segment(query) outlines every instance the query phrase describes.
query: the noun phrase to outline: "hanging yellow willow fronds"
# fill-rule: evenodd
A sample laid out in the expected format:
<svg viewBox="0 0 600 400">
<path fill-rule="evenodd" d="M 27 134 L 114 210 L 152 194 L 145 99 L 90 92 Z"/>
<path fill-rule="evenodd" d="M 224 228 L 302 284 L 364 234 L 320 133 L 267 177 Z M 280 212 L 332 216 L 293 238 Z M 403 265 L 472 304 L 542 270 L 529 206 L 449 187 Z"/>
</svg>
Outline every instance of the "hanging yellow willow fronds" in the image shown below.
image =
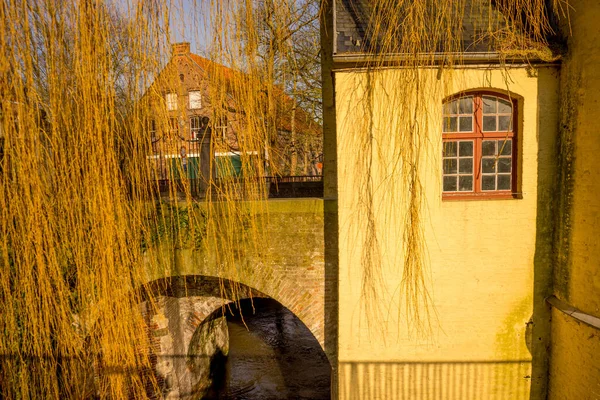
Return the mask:
<svg viewBox="0 0 600 400">
<path fill-rule="evenodd" d="M 552 51 L 548 40 L 558 35 L 553 29 L 553 21 L 567 9 L 567 1 L 525 0 L 360 0 L 348 1 L 338 0 L 335 5 L 337 14 L 344 13 L 343 25 L 353 21 L 349 32 L 337 33 L 345 38 L 333 45 L 341 63 L 347 62 L 353 72 L 350 85 L 355 92 L 336 96 L 336 101 L 349 103 L 351 122 L 338 121 L 338 131 L 342 125 L 347 131 L 338 134 L 338 154 L 352 154 L 356 164 L 348 166 L 347 171 L 338 170 L 339 179 L 349 180 L 348 187 L 356 188 L 350 200 L 360 226 L 350 230 L 347 247 L 360 251 L 362 282 L 362 314 L 368 323 L 377 319 L 387 320 L 390 312 L 398 312 L 398 320 L 411 331 L 426 335 L 430 332 L 431 312 L 435 312 L 428 287 L 428 271 L 423 216 L 426 211 L 422 172 L 429 170 L 428 165 L 438 158 L 429 151 L 436 127 L 428 124 L 438 120 L 435 110 L 428 109 L 431 98 L 438 98 L 452 85 L 453 69 L 476 56 L 503 65 L 506 60 L 517 59 L 523 64 L 531 60 L 554 61 L 559 55 Z M 384 300 L 382 271 L 387 264 L 402 272 L 395 297 L 399 301 L 391 306 Z M 389 223 L 393 216 L 380 214 L 391 211 L 403 221 L 399 224 Z M 396 247 L 401 249 L 402 259 L 391 259 Z M 386 141 L 377 140 L 379 130 L 385 132 Z M 345 48 L 336 49 L 339 42 Z M 438 73 L 429 73 L 433 67 Z"/>
<path fill-rule="evenodd" d="M 178 6 L 198 15 L 196 22 L 207 25 L 206 55 L 210 98 L 215 108 L 211 121 L 214 131 L 225 113 L 237 110 L 236 152 L 254 157 L 242 157 L 243 178 L 219 181 L 212 174 L 205 178 L 206 221 L 190 220 L 191 225 L 205 224 L 205 247 L 212 250 L 224 277 L 253 272 L 236 269 L 241 262 L 231 243 L 247 242 L 257 258 L 261 257 L 263 222 L 255 217 L 264 208 L 265 186 L 257 177 L 300 169 L 296 146 L 289 152 L 280 146 L 278 108 L 287 89 L 301 87 L 304 62 L 294 51 L 294 35 L 312 22 L 320 9 L 317 2 L 289 0 L 191 2 L 185 6 L 164 0 L 141 1 L 5 0 L 0 3 L 0 255 L 0 397 L 8 399 L 35 398 L 144 398 L 156 395 L 153 361 L 144 321 L 137 310 L 142 286 L 157 271 L 169 275 L 159 257 L 154 258 L 148 246 L 163 247 L 175 251 L 179 238 L 156 235 L 179 222 L 181 206 L 190 210 L 196 202 L 191 186 L 183 179 L 182 188 L 170 183 L 167 198 L 158 196 L 149 119 L 159 126 L 170 127 L 170 115 L 152 109 L 152 96 L 178 90 L 178 76 L 162 79 L 162 92 L 151 89 L 155 79 L 172 75 L 169 69 L 172 9 Z M 455 17 L 464 11 L 466 0 L 426 0 L 394 1 L 353 2 L 369 5 L 366 22 L 373 41 L 362 50 L 372 55 L 368 70 L 380 67 L 389 53 L 402 54 L 396 76 L 406 89 L 389 95 L 389 104 L 377 112 L 399 121 L 389 145 L 400 164 L 384 166 L 385 176 L 401 175 L 403 183 L 388 200 L 408 205 L 402 236 L 406 251 L 403 291 L 410 317 L 419 321 L 419 305 L 427 307 L 421 227 L 422 195 L 418 164 L 428 131 L 412 117 L 424 107 L 424 99 L 437 89 L 437 83 L 424 80 L 415 67 L 433 62 L 435 52 L 447 54 L 443 64 L 449 67 L 461 59 L 461 22 Z M 513 44 L 509 48 L 522 51 L 542 42 L 550 26 L 543 0 L 497 0 L 503 15 L 516 16 L 500 24 L 481 26 L 481 40 Z M 356 161 L 368 170 L 378 149 L 369 133 L 374 119 L 370 90 L 378 84 L 376 74 L 357 105 L 365 115 L 363 135 L 357 138 L 364 146 Z M 363 253 L 365 297 L 377 298 L 379 228 L 373 223 L 365 228 L 373 233 Z M 368 174 L 357 178 L 357 198 L 370 205 L 375 184 Z M 490 15 L 497 13 L 487 2 L 478 2 L 479 12 Z M 211 143 L 213 153 L 227 148 L 228 142 Z M 182 172 L 179 166 L 167 167 L 169 177 Z M 367 219 L 373 222 L 373 209 L 366 206 Z M 319 138 L 306 140 L 317 147 Z M 250 228 L 239 231 L 240 223 Z"/>
</svg>

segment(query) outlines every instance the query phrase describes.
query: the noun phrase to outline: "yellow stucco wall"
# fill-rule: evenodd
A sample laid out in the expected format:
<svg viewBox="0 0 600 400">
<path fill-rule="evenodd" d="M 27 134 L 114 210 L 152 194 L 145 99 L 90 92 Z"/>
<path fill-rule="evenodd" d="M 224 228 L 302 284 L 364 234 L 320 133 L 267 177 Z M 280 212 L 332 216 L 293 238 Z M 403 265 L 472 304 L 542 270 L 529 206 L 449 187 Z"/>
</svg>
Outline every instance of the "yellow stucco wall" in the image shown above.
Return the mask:
<svg viewBox="0 0 600 400">
<path fill-rule="evenodd" d="M 556 309 L 552 313 L 552 356 L 550 362 L 550 369 L 548 399 L 600 399 L 600 364 L 597 359 L 600 354 L 600 332 L 596 329 L 578 321 Z"/>
<path fill-rule="evenodd" d="M 559 256 L 555 268 L 555 295 L 559 298 L 585 313 L 600 318 L 600 170 L 597 165 L 600 152 L 600 136 L 597 128 L 600 118 L 600 31 L 597 26 L 600 19 L 600 3 L 596 0 L 571 0 L 570 20 L 565 22 L 565 31 L 568 35 L 568 53 L 563 62 L 561 81 L 562 103 L 561 140 L 562 172 L 561 213 L 557 226 L 559 237 L 557 247 Z M 548 399 L 600 399 L 600 331 L 577 322 L 557 310 L 553 310 Z"/>
<path fill-rule="evenodd" d="M 526 325 L 533 313 L 534 271 L 538 226 L 551 226 L 551 220 L 540 220 L 538 213 L 538 187 L 552 183 L 538 178 L 554 168 L 554 160 L 543 152 L 543 146 L 553 145 L 556 135 L 558 107 L 558 72 L 552 67 L 534 69 L 511 68 L 508 72 L 472 67 L 459 70 L 451 76 L 433 69 L 419 71 L 426 82 L 437 82 L 428 91 L 419 133 L 423 139 L 419 168 L 424 191 L 422 214 L 427 271 L 425 275 L 436 313 L 431 319 L 431 336 L 421 336 L 409 332 L 406 313 L 398 311 L 402 272 L 402 234 L 407 214 L 402 204 L 406 186 L 401 177 L 406 170 L 394 158 L 401 143 L 394 139 L 394 118 L 403 102 L 394 100 L 398 70 L 382 70 L 369 77 L 363 72 L 337 72 L 335 76 L 336 93 L 339 227 L 339 333 L 338 339 L 339 397 L 369 399 L 422 398 L 495 398 L 510 399 L 529 398 L 531 355 L 526 346 Z M 519 98 L 518 168 L 522 199 L 441 201 L 441 116 L 444 97 L 464 90 L 492 89 L 511 93 Z M 365 258 L 363 242 L 371 236 L 377 238 L 381 250 Z M 365 299 L 363 281 L 366 271 L 374 274 L 375 289 Z M 364 107 L 365 97 L 372 98 L 372 108 Z M 373 157 L 370 163 L 364 160 L 365 154 Z M 369 234 L 369 222 L 377 236 Z M 370 181 L 373 191 L 365 191 Z M 373 141 L 364 141 L 371 133 Z"/>
<path fill-rule="evenodd" d="M 600 109 L 598 105 L 600 100 L 600 31 L 597 26 L 600 19 L 600 3 L 594 0 L 573 2 L 574 10 L 571 15 L 572 19 L 573 33 L 570 42 L 570 57 L 566 59 L 563 84 L 577 112 L 569 122 L 574 130 L 574 151 L 572 199 L 572 213 L 570 246 L 571 270 L 569 282 L 570 290 L 569 302 L 574 306 L 590 314 L 600 317 L 600 254 L 600 240 L 598 234 L 600 227 L 600 170 L 598 166 L 598 156 L 600 152 L 600 137 L 598 133 L 598 122 L 600 118 Z"/>
</svg>

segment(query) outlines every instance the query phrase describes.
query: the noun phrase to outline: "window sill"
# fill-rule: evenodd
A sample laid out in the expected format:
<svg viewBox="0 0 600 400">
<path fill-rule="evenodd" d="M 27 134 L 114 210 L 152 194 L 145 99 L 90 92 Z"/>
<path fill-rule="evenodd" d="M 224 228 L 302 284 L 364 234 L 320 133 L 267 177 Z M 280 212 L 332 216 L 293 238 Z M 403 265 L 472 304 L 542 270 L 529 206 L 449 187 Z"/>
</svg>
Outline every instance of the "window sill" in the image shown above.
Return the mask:
<svg viewBox="0 0 600 400">
<path fill-rule="evenodd" d="M 522 193 L 499 192 L 501 193 L 442 193 L 442 201 L 459 201 L 482 200 L 496 200 L 519 199 L 523 199 Z"/>
</svg>

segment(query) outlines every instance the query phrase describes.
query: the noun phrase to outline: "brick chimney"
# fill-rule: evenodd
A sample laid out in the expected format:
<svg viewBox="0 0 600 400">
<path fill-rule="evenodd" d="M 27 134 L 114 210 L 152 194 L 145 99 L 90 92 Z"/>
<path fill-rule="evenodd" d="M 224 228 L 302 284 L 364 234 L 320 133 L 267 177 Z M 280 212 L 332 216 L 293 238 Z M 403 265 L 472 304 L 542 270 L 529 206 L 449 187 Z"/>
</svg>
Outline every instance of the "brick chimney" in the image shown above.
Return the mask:
<svg viewBox="0 0 600 400">
<path fill-rule="evenodd" d="M 190 53 L 190 43 L 188 42 L 182 42 L 180 43 L 176 43 L 172 45 L 172 56 L 181 55 L 185 55 Z"/>
</svg>

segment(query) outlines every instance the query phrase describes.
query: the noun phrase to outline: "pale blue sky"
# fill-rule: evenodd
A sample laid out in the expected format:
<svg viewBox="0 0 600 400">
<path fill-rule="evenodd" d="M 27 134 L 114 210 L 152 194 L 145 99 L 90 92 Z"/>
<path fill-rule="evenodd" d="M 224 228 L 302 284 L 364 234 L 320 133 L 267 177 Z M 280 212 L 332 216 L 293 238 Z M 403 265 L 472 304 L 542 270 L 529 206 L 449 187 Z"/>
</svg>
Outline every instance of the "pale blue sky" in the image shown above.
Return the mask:
<svg viewBox="0 0 600 400">
<path fill-rule="evenodd" d="M 199 54 L 205 54 L 207 45 L 210 41 L 207 37 L 209 19 L 207 16 L 208 6 L 204 0 L 170 0 L 170 7 L 171 40 L 173 43 L 180 42 L 190 42 L 192 52 Z"/>
<path fill-rule="evenodd" d="M 209 8 L 209 0 L 156 0 L 159 1 L 164 1 L 168 8 L 170 13 L 170 40 L 172 43 L 183 42 L 190 42 L 191 51 L 198 54 L 202 54 L 206 52 L 207 44 L 211 42 L 207 37 L 210 20 L 207 16 L 207 12 Z M 110 2 L 125 15 L 137 6 L 139 1 L 148 1 L 146 0 L 107 0 Z"/>
</svg>

